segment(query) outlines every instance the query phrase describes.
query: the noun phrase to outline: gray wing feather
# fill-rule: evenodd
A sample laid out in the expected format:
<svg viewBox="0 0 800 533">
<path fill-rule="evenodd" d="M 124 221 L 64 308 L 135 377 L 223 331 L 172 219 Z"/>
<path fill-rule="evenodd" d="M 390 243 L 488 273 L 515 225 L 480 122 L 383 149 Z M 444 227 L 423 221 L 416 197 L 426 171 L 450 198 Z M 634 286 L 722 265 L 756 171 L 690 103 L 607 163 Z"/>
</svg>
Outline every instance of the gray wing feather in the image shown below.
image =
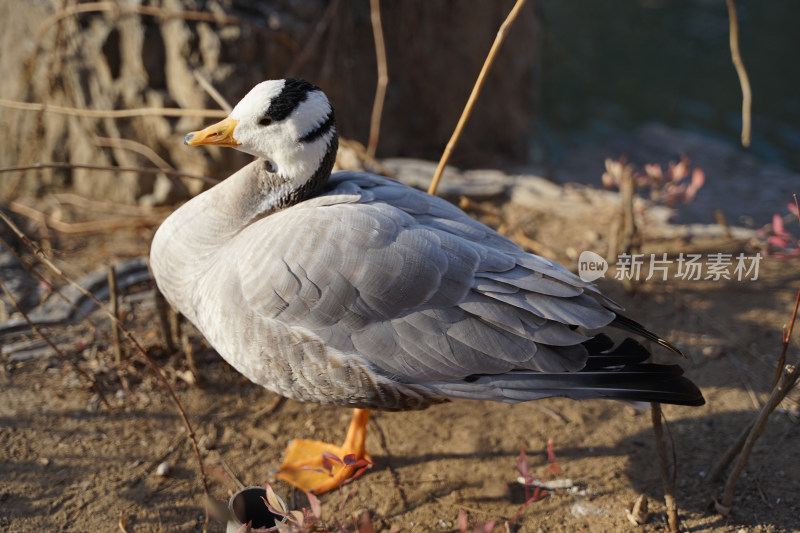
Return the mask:
<svg viewBox="0 0 800 533">
<path fill-rule="evenodd" d="M 541 294 L 546 294 L 559 297 L 567 297 L 576 296 L 584 292 L 583 287 L 577 286 L 549 276 L 540 272 L 529 270 L 521 266 L 517 266 L 511 270 L 493 274 L 491 273 L 479 273 L 475 282 L 481 282 L 487 279 L 499 284 Z"/>
<path fill-rule="evenodd" d="M 235 247 L 235 264 L 242 265 L 238 273 L 247 304 L 260 315 L 308 329 L 340 351 L 356 350 L 378 372 L 405 383 L 426 383 L 463 378 L 474 374 L 498 374 L 517 369 L 558 372 L 579 370 L 585 364 L 586 352 L 580 344 L 586 338 L 567 326 L 578 325 L 593 328 L 606 325 L 614 315 L 585 292 L 590 286 L 552 261 L 525 254 L 518 246 L 465 215 L 457 207 L 384 178 L 351 173 L 332 180 L 333 191 L 251 224 L 239 237 L 253 245 Z"/>
<path fill-rule="evenodd" d="M 527 292 L 512 294 L 486 292 L 485 294 L 494 299 L 525 310 L 543 318 L 560 322 L 564 324 L 583 326 L 590 329 L 600 328 L 606 325 L 614 319 L 615 314 L 602 306 L 593 298 L 585 294 L 567 298 L 562 298 L 541 294 Z"/>
</svg>

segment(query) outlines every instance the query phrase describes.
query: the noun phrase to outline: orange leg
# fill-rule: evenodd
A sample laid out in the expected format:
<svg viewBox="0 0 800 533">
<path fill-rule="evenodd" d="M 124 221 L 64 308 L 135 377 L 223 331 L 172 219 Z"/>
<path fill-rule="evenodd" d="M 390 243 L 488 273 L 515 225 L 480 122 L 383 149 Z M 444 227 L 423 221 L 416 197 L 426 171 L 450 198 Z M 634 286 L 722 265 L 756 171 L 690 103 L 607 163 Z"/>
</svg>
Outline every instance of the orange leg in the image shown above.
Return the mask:
<svg viewBox="0 0 800 533">
<path fill-rule="evenodd" d="M 366 428 L 370 414 L 369 410 L 355 409 L 344 443 L 338 446 L 318 441 L 296 439 L 289 443 L 284 460 L 276 476 L 305 492 L 320 494 L 335 489 L 364 472 L 365 462 L 371 460 L 365 449 Z M 322 456 L 326 452 L 342 460 L 348 457 L 348 466 Z"/>
</svg>

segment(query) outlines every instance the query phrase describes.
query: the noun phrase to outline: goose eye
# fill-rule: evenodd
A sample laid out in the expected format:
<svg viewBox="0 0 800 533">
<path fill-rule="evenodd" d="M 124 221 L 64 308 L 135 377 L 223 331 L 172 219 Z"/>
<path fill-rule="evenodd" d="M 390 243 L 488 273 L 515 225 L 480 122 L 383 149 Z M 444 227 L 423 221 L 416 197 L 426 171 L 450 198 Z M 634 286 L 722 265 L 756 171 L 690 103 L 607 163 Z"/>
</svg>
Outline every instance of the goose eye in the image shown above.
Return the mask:
<svg viewBox="0 0 800 533">
<path fill-rule="evenodd" d="M 264 117 L 258 121 L 261 126 L 267 126 L 271 124 L 272 123 L 272 119 L 269 117 Z"/>
</svg>

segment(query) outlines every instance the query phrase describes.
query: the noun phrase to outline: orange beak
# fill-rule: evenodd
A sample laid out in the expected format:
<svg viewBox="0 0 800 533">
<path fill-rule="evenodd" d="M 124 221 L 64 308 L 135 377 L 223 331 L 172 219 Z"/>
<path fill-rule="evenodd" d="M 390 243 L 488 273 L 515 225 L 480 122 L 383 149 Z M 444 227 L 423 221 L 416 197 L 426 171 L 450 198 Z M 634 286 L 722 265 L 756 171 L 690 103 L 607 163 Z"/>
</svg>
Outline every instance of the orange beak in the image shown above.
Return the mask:
<svg viewBox="0 0 800 533">
<path fill-rule="evenodd" d="M 234 147 L 242 144 L 233 137 L 234 130 L 239 121 L 229 117 L 202 130 L 187 134 L 184 139 L 184 143 L 191 146 L 202 145 L 212 145 Z"/>
</svg>

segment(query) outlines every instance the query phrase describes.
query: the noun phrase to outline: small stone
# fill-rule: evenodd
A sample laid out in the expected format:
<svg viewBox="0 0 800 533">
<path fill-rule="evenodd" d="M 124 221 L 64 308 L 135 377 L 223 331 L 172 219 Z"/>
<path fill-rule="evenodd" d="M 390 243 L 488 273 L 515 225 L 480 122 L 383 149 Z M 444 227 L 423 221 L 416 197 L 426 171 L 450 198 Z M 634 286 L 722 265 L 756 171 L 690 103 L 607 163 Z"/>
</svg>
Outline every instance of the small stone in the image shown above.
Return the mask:
<svg viewBox="0 0 800 533">
<path fill-rule="evenodd" d="M 634 526 L 642 525 L 646 523 L 649 517 L 648 508 L 648 498 L 644 495 L 640 495 L 634 503 L 628 506 L 625 510 L 628 519 Z"/>
<path fill-rule="evenodd" d="M 45 457 L 43 457 L 38 460 L 39 464 L 46 467 L 47 466 L 51 463 L 50 459 Z"/>
<path fill-rule="evenodd" d="M 162 477 L 166 477 L 169 473 L 171 469 L 171 466 L 169 462 L 165 461 L 158 465 L 158 466 L 156 470 L 156 474 Z"/>
</svg>

